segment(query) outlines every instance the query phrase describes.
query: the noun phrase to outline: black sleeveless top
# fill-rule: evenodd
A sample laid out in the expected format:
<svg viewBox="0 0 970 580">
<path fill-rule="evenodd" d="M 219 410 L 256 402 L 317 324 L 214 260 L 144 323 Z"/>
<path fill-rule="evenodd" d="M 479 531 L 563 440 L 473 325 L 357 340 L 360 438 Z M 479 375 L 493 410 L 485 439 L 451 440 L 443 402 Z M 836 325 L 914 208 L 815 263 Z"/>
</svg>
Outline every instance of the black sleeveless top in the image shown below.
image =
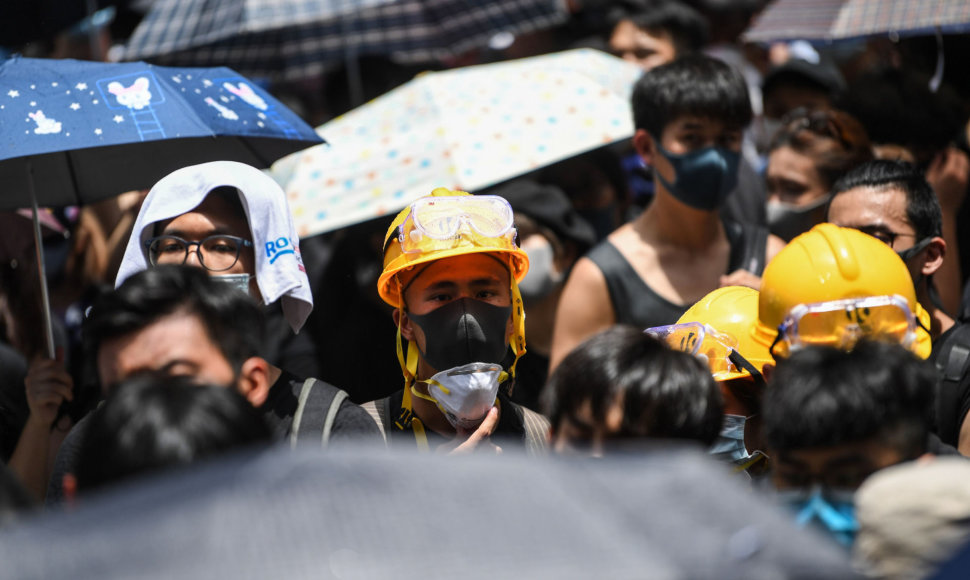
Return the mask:
<svg viewBox="0 0 970 580">
<path fill-rule="evenodd" d="M 607 238 L 585 255 L 601 270 L 604 276 L 617 323 L 632 325 L 639 328 L 647 328 L 675 323 L 689 308 L 692 304 L 682 305 L 673 303 L 660 296 L 646 284 L 616 247 Z M 727 273 L 742 268 L 760 277 L 764 269 L 767 240 L 769 233 L 766 227 L 725 221 L 725 231 L 731 246 Z"/>
</svg>

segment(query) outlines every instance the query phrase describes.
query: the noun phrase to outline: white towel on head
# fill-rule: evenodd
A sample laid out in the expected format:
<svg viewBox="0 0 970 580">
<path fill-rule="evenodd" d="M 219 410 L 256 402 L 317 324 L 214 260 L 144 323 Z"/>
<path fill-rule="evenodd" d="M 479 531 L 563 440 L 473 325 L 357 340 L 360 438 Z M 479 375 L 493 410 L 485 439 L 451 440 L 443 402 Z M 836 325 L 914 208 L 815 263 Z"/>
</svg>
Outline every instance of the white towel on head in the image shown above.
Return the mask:
<svg viewBox="0 0 970 580">
<path fill-rule="evenodd" d="M 251 231 L 255 257 L 255 279 L 266 305 L 282 298 L 282 309 L 285 317 L 295 332 L 299 332 L 312 309 L 313 303 L 309 283 L 300 253 L 299 242 L 284 192 L 273 179 L 252 166 L 232 161 L 218 161 L 181 168 L 161 179 L 151 190 L 141 206 L 116 279 L 116 288 L 130 276 L 149 267 L 146 242 L 153 234 L 153 223 L 176 217 L 190 211 L 199 205 L 212 190 L 225 185 L 238 189 Z"/>
</svg>

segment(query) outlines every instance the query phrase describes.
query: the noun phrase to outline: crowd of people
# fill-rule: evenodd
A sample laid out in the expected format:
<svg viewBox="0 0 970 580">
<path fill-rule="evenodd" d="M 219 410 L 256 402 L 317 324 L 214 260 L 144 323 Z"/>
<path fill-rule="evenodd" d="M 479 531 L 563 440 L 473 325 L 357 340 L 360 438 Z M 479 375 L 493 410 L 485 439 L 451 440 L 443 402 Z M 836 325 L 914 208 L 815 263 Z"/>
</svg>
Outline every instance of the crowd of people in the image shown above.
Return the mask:
<svg viewBox="0 0 970 580">
<path fill-rule="evenodd" d="M 964 484 L 970 455 L 970 312 L 964 200 L 970 177 L 970 90 L 958 82 L 929 83 L 930 72 L 915 66 L 921 45 L 880 39 L 827 50 L 799 42 L 752 48 L 738 38 L 762 4 L 627 0 L 585 7 L 583 22 L 602 21 L 599 37 L 583 39 L 644 68 L 631 96 L 633 138 L 479 192 L 436 188 L 396 214 L 313 239 L 299 240 L 282 187 L 259 168 L 225 160 L 177 169 L 145 192 L 132 192 L 96 206 L 44 211 L 44 244 L 55 315 L 56 358 L 44 357 L 31 244 L 5 244 L 0 283 L 0 449 L 4 461 L 0 526 L 16 527 L 34 510 L 63 511 L 118 484 L 248 447 L 278 454 L 299 447 L 387 448 L 393 453 L 492 454 L 511 449 L 534 456 L 634 457 L 667 444 L 690 442 L 768 503 L 850 551 L 856 568 L 874 578 L 924 578 L 970 543 L 970 497 Z M 3 215 L 5 232 L 26 231 L 24 212 Z M 946 110 L 918 126 L 903 121 L 912 110 Z"/>
</svg>

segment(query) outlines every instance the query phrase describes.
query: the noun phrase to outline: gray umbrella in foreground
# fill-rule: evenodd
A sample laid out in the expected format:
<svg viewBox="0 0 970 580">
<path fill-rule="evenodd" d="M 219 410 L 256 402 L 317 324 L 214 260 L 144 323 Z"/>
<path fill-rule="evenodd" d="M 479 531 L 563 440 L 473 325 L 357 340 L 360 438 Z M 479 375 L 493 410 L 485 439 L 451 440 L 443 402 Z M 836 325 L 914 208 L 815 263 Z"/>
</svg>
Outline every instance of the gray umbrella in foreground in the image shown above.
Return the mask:
<svg viewBox="0 0 970 580">
<path fill-rule="evenodd" d="M 503 456 L 454 458 L 362 449 L 322 456 L 310 451 L 235 457 L 195 470 L 118 489 L 113 497 L 92 498 L 74 513 L 47 515 L 0 534 L 0 556 L 6 578 L 634 578 L 671 579 L 852 578 L 844 552 L 824 539 L 794 528 L 788 517 L 749 492 L 743 484 L 698 451 L 660 451 L 636 457 L 595 461 L 537 460 L 506 451 Z"/>
</svg>

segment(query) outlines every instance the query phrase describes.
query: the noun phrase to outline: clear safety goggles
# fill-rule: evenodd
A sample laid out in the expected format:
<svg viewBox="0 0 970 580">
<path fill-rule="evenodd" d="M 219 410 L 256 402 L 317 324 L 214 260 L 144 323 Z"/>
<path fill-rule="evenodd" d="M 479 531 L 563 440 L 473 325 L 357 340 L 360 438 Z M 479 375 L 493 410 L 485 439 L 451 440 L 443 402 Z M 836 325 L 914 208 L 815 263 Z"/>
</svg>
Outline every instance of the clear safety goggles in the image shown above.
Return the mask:
<svg viewBox="0 0 970 580">
<path fill-rule="evenodd" d="M 737 351 L 738 340 L 730 334 L 720 332 L 709 325 L 697 322 L 683 323 L 649 328 L 643 331 L 654 336 L 668 344 L 671 348 L 689 353 L 701 359 L 710 369 L 711 373 L 715 380 L 723 380 L 728 374 L 742 371 L 741 365 L 737 360 L 740 356 Z"/>
<path fill-rule="evenodd" d="M 485 195 L 481 196 L 447 196 L 422 198 L 412 204 L 409 214 L 399 228 L 398 240 L 404 253 L 418 253 L 449 249 L 462 245 L 472 245 L 502 249 L 512 249 L 517 247 L 516 232 L 513 223 L 513 211 L 507 200 L 498 196 Z"/>
<path fill-rule="evenodd" d="M 907 348 L 916 337 L 917 321 L 906 300 L 898 295 L 871 296 L 797 305 L 791 309 L 779 327 L 777 336 L 770 349 L 772 355 L 785 356 L 801 347 L 812 345 L 826 345 L 850 349 L 863 336 L 898 343 Z"/>
</svg>

